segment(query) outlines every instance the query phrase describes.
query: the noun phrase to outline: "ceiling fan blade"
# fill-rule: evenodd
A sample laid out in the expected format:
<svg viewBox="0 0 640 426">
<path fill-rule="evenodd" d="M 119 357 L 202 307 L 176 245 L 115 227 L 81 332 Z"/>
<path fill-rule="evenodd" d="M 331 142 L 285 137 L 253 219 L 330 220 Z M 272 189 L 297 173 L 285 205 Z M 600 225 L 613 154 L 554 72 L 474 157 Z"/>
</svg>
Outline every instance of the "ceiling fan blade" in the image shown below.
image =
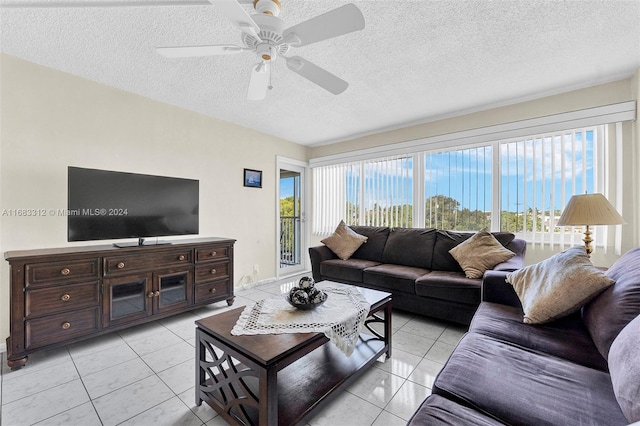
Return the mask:
<svg viewBox="0 0 640 426">
<path fill-rule="evenodd" d="M 258 33 L 260 28 L 240 4 L 235 0 L 209 0 L 210 3 L 215 6 L 235 25 L 239 27 L 242 31 L 250 34 L 259 39 Z"/>
<path fill-rule="evenodd" d="M 266 62 L 262 62 L 253 67 L 250 81 L 247 93 L 247 100 L 263 100 L 266 96 L 266 92 L 269 86 L 270 74 L 270 64 Z"/>
<path fill-rule="evenodd" d="M 225 55 L 239 53 L 251 49 L 233 45 L 205 45 L 203 46 L 191 46 L 169 47 L 159 47 L 155 49 L 160 55 L 171 58 L 194 57 L 221 55 Z"/>
<path fill-rule="evenodd" d="M 364 29 L 365 25 L 364 17 L 358 7 L 353 4 L 348 4 L 330 11 L 298 24 L 284 30 L 283 35 L 286 43 L 296 46 L 303 46 L 356 31 Z"/>
<path fill-rule="evenodd" d="M 297 56 L 286 58 L 287 67 L 291 70 L 321 87 L 334 94 L 337 95 L 345 91 L 348 87 L 348 83 L 333 74 L 302 58 Z"/>
</svg>

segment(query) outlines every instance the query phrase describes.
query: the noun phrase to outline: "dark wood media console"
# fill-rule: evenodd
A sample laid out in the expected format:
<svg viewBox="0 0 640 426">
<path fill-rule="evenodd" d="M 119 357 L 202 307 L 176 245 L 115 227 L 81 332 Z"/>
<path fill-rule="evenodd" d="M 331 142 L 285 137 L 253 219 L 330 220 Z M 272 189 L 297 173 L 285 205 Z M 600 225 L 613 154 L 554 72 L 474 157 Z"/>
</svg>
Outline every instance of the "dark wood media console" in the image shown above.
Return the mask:
<svg viewBox="0 0 640 426">
<path fill-rule="evenodd" d="M 190 310 L 208 304 L 224 300 L 231 306 L 234 300 L 233 273 L 233 247 L 236 240 L 223 238 L 200 238 L 174 241 L 170 244 L 121 248 L 111 246 L 90 246 L 5 252 L 5 257 L 11 268 L 10 335 L 7 339 L 7 364 L 14 370 L 26 365 L 30 353 L 76 342 L 102 334 L 144 323 Z"/>
</svg>

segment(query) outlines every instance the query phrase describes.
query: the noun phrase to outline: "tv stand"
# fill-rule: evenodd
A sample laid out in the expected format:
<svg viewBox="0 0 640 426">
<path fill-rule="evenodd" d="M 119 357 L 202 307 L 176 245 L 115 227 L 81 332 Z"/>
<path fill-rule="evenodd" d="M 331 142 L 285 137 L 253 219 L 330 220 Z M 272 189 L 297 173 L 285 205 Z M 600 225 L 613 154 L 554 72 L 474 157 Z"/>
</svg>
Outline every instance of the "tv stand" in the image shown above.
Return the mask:
<svg viewBox="0 0 640 426">
<path fill-rule="evenodd" d="M 175 240 L 169 245 L 133 245 L 119 249 L 111 245 L 57 248 L 6 252 L 5 259 L 10 263 L 10 335 L 7 339 L 7 365 L 13 369 L 19 369 L 27 363 L 29 354 L 40 351 L 67 345 L 100 335 L 174 315 L 224 300 L 229 306 L 234 302 L 233 251 L 235 240 L 224 238 L 199 238 L 188 240 Z"/>
</svg>

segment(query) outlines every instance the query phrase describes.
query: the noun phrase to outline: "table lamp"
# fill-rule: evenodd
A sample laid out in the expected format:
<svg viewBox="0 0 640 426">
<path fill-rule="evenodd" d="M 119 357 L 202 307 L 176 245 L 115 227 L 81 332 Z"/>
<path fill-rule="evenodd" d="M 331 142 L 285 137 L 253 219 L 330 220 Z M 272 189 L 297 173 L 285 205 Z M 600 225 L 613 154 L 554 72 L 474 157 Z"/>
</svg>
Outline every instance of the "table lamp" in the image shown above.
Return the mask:
<svg viewBox="0 0 640 426">
<path fill-rule="evenodd" d="M 626 223 L 622 217 L 602 194 L 598 193 L 592 194 L 584 194 L 572 196 L 564 210 L 557 224 L 559 226 L 586 226 L 584 233 L 585 236 L 584 241 L 587 254 L 590 257 L 592 250 L 591 244 L 592 240 L 589 226 L 598 225 L 614 225 Z"/>
</svg>

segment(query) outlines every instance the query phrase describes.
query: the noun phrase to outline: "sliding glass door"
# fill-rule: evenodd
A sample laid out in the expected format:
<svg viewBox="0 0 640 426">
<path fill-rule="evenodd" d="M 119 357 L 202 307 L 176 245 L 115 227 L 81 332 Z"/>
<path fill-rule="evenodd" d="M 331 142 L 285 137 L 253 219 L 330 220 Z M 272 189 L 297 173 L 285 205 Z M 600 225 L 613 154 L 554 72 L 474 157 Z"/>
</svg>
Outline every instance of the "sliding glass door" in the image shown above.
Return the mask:
<svg viewBox="0 0 640 426">
<path fill-rule="evenodd" d="M 294 274 L 304 270 L 306 263 L 306 229 L 304 195 L 305 181 L 305 167 L 294 164 L 285 159 L 278 159 L 279 174 L 278 215 L 278 230 L 279 234 L 278 249 L 279 276 Z"/>
</svg>

